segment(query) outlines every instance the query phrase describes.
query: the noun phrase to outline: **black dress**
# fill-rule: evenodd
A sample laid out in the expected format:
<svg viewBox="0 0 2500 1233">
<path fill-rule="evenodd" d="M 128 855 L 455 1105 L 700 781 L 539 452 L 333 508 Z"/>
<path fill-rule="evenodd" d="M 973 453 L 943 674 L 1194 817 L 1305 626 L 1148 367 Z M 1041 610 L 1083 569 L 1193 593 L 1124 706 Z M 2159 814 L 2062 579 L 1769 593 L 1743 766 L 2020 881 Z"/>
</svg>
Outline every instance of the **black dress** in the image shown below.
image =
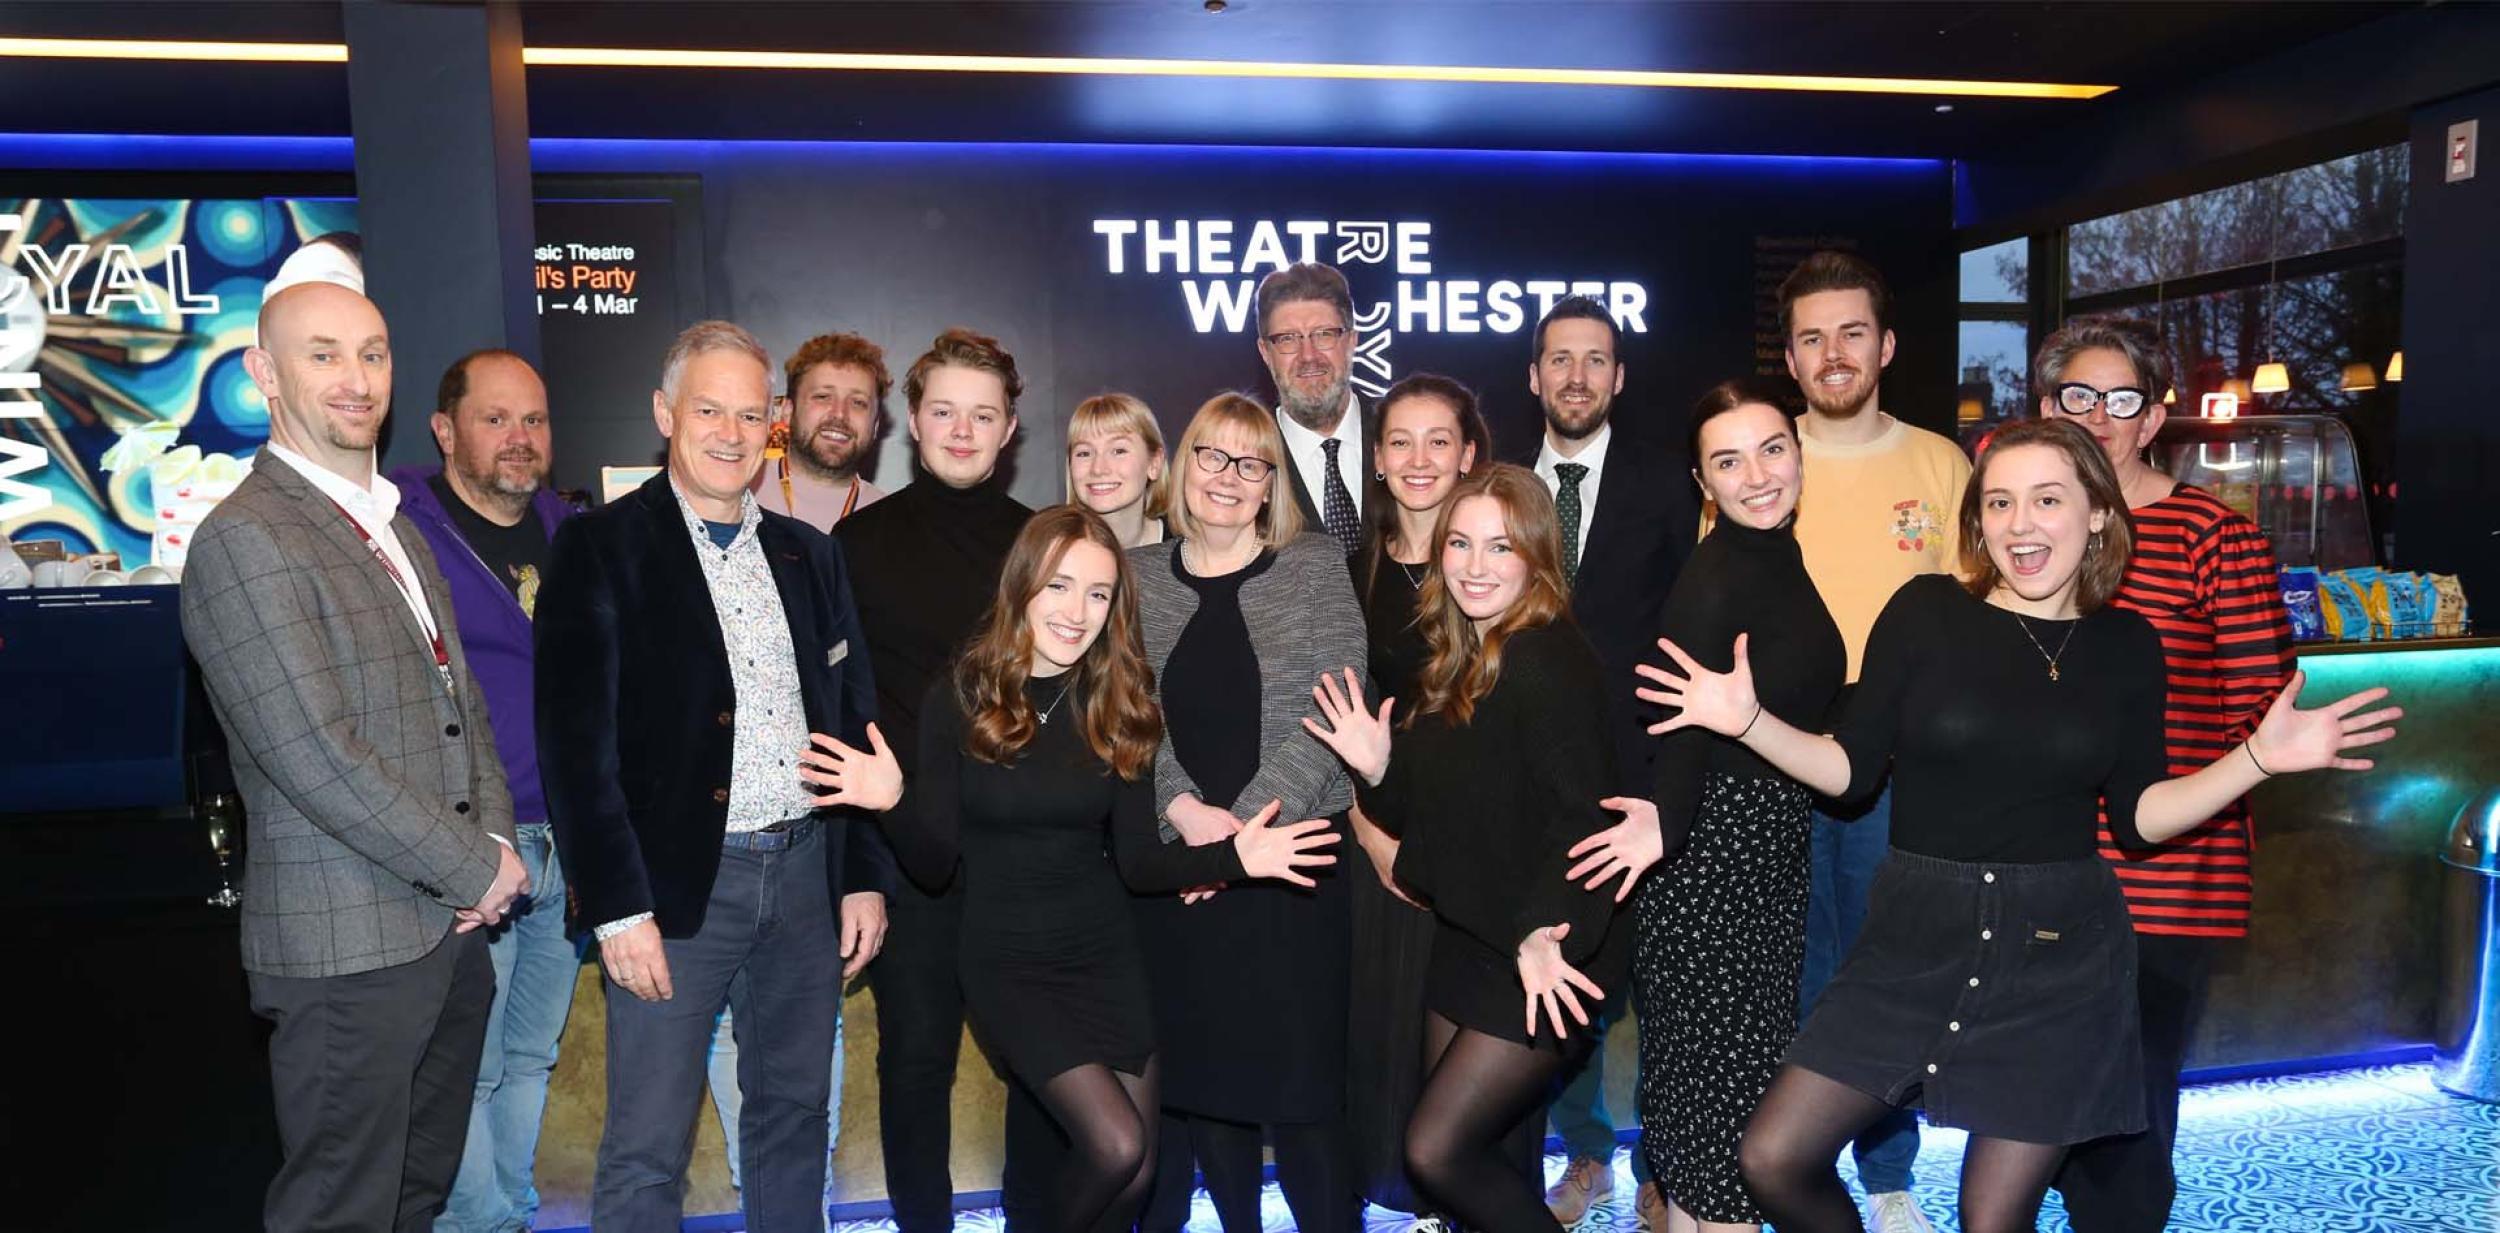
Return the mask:
<svg viewBox="0 0 2500 1233">
<path fill-rule="evenodd" d="M 1852 797 L 1871 793 L 1889 763 L 1893 781 L 1892 850 L 1876 874 L 1864 929 L 1785 1060 L 1897 1105 L 1922 1102 L 1931 1121 L 1978 1135 L 2054 1145 L 2140 1131 L 2145 1123 L 2133 932 L 2115 877 L 2097 853 L 2097 813 L 2104 798 L 2109 832 L 2123 848 L 2146 847 L 2133 817 L 2140 793 L 2165 776 L 2163 663 L 2158 638 L 2140 615 L 2107 606 L 2075 622 L 2030 619 L 1970 597 L 1952 578 L 1926 575 L 1903 585 L 1873 626 L 1862 676 L 1836 735 L 1849 757 Z"/>
<path fill-rule="evenodd" d="M 1360 846 L 1348 844 L 1341 858 L 1358 866 L 1349 870 L 1352 923 L 1352 985 L 1359 993 L 1349 1003 L 1347 1130 L 1361 1187 L 1369 1201 L 1398 1211 L 1420 1211 L 1404 1162 L 1405 1129 L 1423 1085 L 1424 986 L 1436 923 L 1433 915 L 1400 900 L 1383 887 Z M 1424 566 L 1404 566 L 1384 554 L 1367 582 L 1360 553 L 1352 566 L 1361 589 L 1369 644 L 1370 702 L 1396 697 L 1401 715 L 1415 702 L 1414 686 L 1429 650 L 1414 622 Z"/>
<path fill-rule="evenodd" d="M 1654 795 L 1669 855 L 1636 892 L 1635 1008 L 1641 1036 L 1639 1094 L 1643 1148 L 1665 1194 L 1700 1221 L 1759 1224 L 1765 1219 L 1742 1182 L 1735 1153 L 1738 1139 L 1795 1032 L 1809 877 L 1810 793 L 1734 741 L 1695 727 L 1671 733 L 1659 744 Z M 1807 731 L 1821 729 L 1846 672 L 1844 642 L 1806 571 L 1790 525 L 1760 531 L 1724 518 L 1698 547 L 1671 594 L 1663 617 L 1664 634 L 1713 671 L 1729 668 L 1736 636 L 1747 634 L 1757 693 L 1767 712 Z"/>
<path fill-rule="evenodd" d="M 1548 1024 L 1531 1041 L 1524 1027 L 1525 996 L 1516 968 L 1517 946 L 1536 928 L 1568 923 L 1562 946 L 1565 958 L 1610 992 L 1629 974 L 1630 930 L 1613 929 L 1614 896 L 1589 892 L 1567 878 L 1570 847 L 1616 820 L 1596 803 L 1616 793 L 1615 749 L 1599 692 L 1606 687 L 1596 655 L 1575 625 L 1566 619 L 1513 633 L 1504 644 L 1501 676 L 1464 725 L 1453 725 L 1445 713 L 1422 715 L 1396 732 L 1390 764 L 1381 785 L 1358 789 L 1365 812 L 1402 841 L 1395 874 L 1433 908 L 1437 921 L 1425 989 L 1428 1008 L 1459 1026 L 1513 1042 L 1560 1046 Z M 1569 1045 L 1583 1049 L 1590 1035 L 1575 1023 Z"/>
<path fill-rule="evenodd" d="M 1037 713 L 1050 712 L 1031 742 L 1009 765 L 980 761 L 965 751 L 965 719 L 950 681 L 934 683 L 921 710 L 918 808 L 891 829 L 896 852 L 918 881 L 947 882 L 960 858 L 965 908 L 960 964 L 964 994 L 975 1024 L 1025 1083 L 1038 1086 L 1071 1067 L 1096 1063 L 1138 1075 L 1156 1049 L 1143 969 L 1124 887 L 1159 892 L 1244 876 L 1233 844 L 1194 847 L 1162 844 L 1156 830 L 1150 780 L 1123 781 L 1086 745 L 1077 716 L 1082 698 L 1061 694 L 1072 682 L 1065 676 L 1028 681 L 1026 695 Z"/>
</svg>

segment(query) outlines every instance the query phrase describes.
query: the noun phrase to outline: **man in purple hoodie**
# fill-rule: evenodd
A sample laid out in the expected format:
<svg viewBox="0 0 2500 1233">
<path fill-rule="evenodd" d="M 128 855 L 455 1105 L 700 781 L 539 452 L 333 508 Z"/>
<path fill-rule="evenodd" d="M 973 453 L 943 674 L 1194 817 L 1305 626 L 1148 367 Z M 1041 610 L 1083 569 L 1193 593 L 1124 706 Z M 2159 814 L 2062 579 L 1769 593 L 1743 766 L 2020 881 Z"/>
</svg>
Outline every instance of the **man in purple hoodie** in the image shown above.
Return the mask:
<svg viewBox="0 0 2500 1233">
<path fill-rule="evenodd" d="M 496 1233 L 529 1227 L 539 1204 L 532 1172 L 550 1074 L 570 1006 L 581 958 L 565 930 L 566 884 L 555 856 L 535 742 L 532 619 L 540 580 L 557 523 L 574 512 L 550 490 L 550 429 L 545 386 L 526 360 L 506 350 L 473 351 L 452 364 L 442 378 L 431 427 L 446 463 L 440 470 L 409 468 L 391 474 L 402 494 L 400 512 L 423 533 L 452 595 L 461 642 L 487 706 L 513 799 L 518 851 L 535 889 L 489 937 L 496 986 L 462 1161 L 436 1233 Z"/>
</svg>

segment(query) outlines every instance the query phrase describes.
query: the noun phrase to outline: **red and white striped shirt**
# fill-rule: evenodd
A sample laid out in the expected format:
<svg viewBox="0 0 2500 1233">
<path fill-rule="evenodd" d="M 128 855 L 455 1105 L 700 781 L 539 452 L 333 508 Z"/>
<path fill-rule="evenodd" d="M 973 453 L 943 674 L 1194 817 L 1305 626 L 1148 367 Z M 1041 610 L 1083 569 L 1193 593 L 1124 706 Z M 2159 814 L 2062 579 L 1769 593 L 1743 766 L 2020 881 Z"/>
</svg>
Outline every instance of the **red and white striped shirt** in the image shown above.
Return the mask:
<svg viewBox="0 0 2500 1233">
<path fill-rule="evenodd" d="M 2115 605 L 2142 614 L 2161 637 L 2166 667 L 2165 740 L 2170 776 L 2192 774 L 2229 752 L 2251 732 L 2293 670 L 2290 629 L 2279 591 L 2278 564 L 2270 543 L 2258 526 L 2211 494 L 2183 483 L 2168 496 L 2129 512 L 2135 545 Z M 2247 934 L 2252 894 L 2253 833 L 2245 799 L 2234 801 L 2208 822 L 2150 851 L 2122 851 L 2103 824 L 2098 846 L 2117 874 L 2138 933 L 2236 938 Z"/>
</svg>

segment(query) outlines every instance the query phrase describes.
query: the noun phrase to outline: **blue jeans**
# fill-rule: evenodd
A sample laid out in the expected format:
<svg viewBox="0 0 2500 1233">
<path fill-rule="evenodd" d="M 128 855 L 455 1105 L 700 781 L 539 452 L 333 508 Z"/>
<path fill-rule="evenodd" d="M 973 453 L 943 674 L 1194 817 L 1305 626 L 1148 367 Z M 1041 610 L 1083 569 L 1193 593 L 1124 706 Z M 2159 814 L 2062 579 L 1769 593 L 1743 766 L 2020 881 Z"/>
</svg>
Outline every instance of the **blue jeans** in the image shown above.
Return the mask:
<svg viewBox="0 0 2500 1233">
<path fill-rule="evenodd" d="M 706 1081 L 706 1055 L 723 1005 L 733 1006 L 741 1042 L 737 1084 L 746 1097 L 738 1119 L 742 1168 L 741 1205 L 747 1233 L 819 1233 L 825 1222 L 827 1060 L 832 1053 L 841 983 L 835 913 L 826 879 L 824 824 L 807 818 L 786 831 L 727 835 L 702 927 L 691 937 L 662 939 L 675 996 L 649 1003 L 607 981 L 607 1110 L 592 1195 L 592 1226 L 604 1233 L 677 1233 L 682 1221 L 685 1172 Z"/>
<path fill-rule="evenodd" d="M 532 1176 L 549 1078 L 569 1011 L 582 958 L 564 930 L 565 882 L 548 823 L 518 825 L 515 851 L 529 873 L 533 889 L 523 908 L 489 935 L 488 953 L 496 982 L 475 1084 L 466 1143 L 450 1196 L 434 1227 L 438 1233 L 503 1233 L 528 1229 L 540 1205 Z"/>
<path fill-rule="evenodd" d="M 1626 1006 L 1622 989 L 1595 1014 L 1596 1047 L 1590 1051 L 1585 1064 L 1568 1077 L 1548 1109 L 1548 1119 L 1569 1160 L 1590 1159 L 1611 1161 L 1618 1141 L 1617 1130 L 1605 1101 L 1605 1061 L 1607 1034 L 1622 1020 Z M 1635 1140 L 1630 1155 L 1632 1175 L 1636 1183 L 1647 1183 L 1651 1176 L 1648 1159 Z"/>
<path fill-rule="evenodd" d="M 1856 941 L 1865 920 L 1874 876 L 1889 849 L 1891 789 L 1888 783 L 1863 813 L 1831 815 L 1818 808 L 1813 815 L 1811 841 L 1811 885 L 1798 1017 L 1802 1023 Z M 1907 1108 L 1894 1111 L 1861 1133 L 1851 1146 L 1862 1185 L 1869 1195 L 1909 1190 L 1919 1139 L 1916 1111 Z"/>
<path fill-rule="evenodd" d="M 726 1161 L 733 1189 L 740 1185 L 738 1122 L 744 1101 L 737 1083 L 739 1053 L 734 1034 L 733 1013 L 724 1006 L 714 1032 L 707 1068 L 707 1081 L 711 1099 L 723 1133 Z M 845 1050 L 838 1017 L 830 1068 L 828 1107 L 828 1156 L 837 1151 Z M 833 1186 L 828 1173 L 827 1204 L 830 1209 Z"/>
</svg>

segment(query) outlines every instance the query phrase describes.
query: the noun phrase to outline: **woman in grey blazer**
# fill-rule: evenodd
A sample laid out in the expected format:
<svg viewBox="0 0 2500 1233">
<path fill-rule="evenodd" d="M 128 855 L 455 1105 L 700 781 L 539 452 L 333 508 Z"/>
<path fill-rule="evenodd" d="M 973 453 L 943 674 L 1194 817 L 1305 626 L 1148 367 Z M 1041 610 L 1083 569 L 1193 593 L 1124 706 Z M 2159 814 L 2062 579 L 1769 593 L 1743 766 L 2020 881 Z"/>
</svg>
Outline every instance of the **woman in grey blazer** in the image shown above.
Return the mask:
<svg viewBox="0 0 2500 1233">
<path fill-rule="evenodd" d="M 1271 413 L 1249 397 L 1226 393 L 1200 407 L 1173 454 L 1181 494 L 1170 514 L 1171 542 L 1132 549 L 1145 643 L 1166 725 L 1156 769 L 1156 795 L 1168 842 L 1221 843 L 1271 800 L 1280 803 L 1279 820 L 1329 819 L 1341 833 L 1352 790 L 1339 761 L 1302 727 L 1319 676 L 1367 665 L 1366 633 L 1343 555 L 1333 538 L 1303 533 L 1297 505 L 1279 491 L 1285 443 Z M 1195 1159 L 1227 1233 L 1256 1233 L 1262 1137 L 1274 1142 L 1278 1178 L 1300 1230 L 1322 1233 L 1355 1229 L 1361 1205 L 1343 1137 L 1350 922 L 1345 874 L 1328 869 L 1310 890 L 1267 884 L 1139 900 L 1137 912 L 1163 1055 L 1163 1121 L 1157 1185 L 1140 1226 L 1149 1233 L 1176 1231 L 1187 1219 L 1190 1167 Z"/>
</svg>

